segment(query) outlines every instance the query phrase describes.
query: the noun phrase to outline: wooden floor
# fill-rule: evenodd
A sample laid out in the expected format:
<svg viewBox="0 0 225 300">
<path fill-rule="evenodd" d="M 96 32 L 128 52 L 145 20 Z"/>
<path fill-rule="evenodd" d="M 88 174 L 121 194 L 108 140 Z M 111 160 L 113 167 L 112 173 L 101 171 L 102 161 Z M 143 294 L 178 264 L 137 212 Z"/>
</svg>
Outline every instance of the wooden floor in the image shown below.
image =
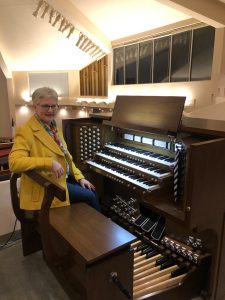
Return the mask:
<svg viewBox="0 0 225 300">
<path fill-rule="evenodd" d="M 22 251 L 21 241 L 16 241 L 7 248 L 0 251 L 0 300 L 69 300 L 69 299 L 43 260 L 41 251 L 23 258 Z M 195 298 L 194 300 L 201 300 L 201 298 Z"/>
</svg>

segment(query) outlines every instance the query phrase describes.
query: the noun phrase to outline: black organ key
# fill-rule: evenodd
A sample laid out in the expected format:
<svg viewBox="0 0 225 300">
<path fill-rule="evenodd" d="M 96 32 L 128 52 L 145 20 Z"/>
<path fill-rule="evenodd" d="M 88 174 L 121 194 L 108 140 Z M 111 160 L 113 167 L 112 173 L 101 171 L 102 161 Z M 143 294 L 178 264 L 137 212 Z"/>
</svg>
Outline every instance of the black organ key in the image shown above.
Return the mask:
<svg viewBox="0 0 225 300">
<path fill-rule="evenodd" d="M 162 155 L 156 153 L 151 155 L 153 158 L 158 158 Z"/>
<path fill-rule="evenodd" d="M 171 277 L 174 277 L 179 276 L 188 272 L 189 267 L 186 265 L 181 265 L 183 266 L 178 266 L 180 267 L 176 269 L 171 272 Z"/>
<path fill-rule="evenodd" d="M 154 184 L 148 181 L 149 182 L 146 182 L 144 183 L 150 187 L 154 185 Z"/>
<path fill-rule="evenodd" d="M 166 171 L 159 169 L 157 169 L 155 170 L 154 171 L 160 174 L 166 173 L 164 172 Z"/>
<path fill-rule="evenodd" d="M 144 255 L 153 250 L 155 250 L 150 246 L 148 246 L 148 247 L 144 249 L 141 251 L 141 255 Z"/>
<path fill-rule="evenodd" d="M 148 182 L 145 178 L 138 178 L 137 181 L 145 183 L 149 183 Z"/>
<path fill-rule="evenodd" d="M 173 158 L 169 158 L 169 157 L 165 159 L 165 161 L 170 162 L 174 162 L 174 159 Z"/>
<path fill-rule="evenodd" d="M 158 259 L 157 258 L 155 265 L 158 266 L 166 262 L 170 259 L 170 256 L 166 255 L 162 257 Z"/>
<path fill-rule="evenodd" d="M 175 260 L 172 258 L 170 258 L 170 259 L 160 265 L 160 269 L 162 270 L 174 265 L 175 264 Z"/>
<path fill-rule="evenodd" d="M 149 246 L 147 245 L 149 244 L 144 243 L 141 243 L 141 244 L 137 246 L 136 251 L 139 252 L 137 251 L 141 251 Z"/>
<path fill-rule="evenodd" d="M 145 254 L 147 255 L 145 256 L 146 258 L 147 259 L 152 257 L 158 254 L 158 251 L 154 249 L 152 250 Z"/>
<path fill-rule="evenodd" d="M 134 174 L 133 175 L 129 175 L 129 178 L 133 179 L 137 179 L 139 177 Z"/>
</svg>

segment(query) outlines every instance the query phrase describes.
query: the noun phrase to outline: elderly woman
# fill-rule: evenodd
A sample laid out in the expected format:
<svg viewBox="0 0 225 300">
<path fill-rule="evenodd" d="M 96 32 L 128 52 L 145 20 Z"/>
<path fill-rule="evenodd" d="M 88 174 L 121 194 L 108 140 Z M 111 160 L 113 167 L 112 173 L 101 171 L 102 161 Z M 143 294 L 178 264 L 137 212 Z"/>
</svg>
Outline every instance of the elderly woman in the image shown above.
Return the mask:
<svg viewBox="0 0 225 300">
<path fill-rule="evenodd" d="M 65 202 L 61 202 L 55 198 L 52 203 L 52 207 L 65 206 L 75 202 L 85 202 L 100 211 L 100 208 L 96 194 L 94 190 L 94 186 L 87 180 L 84 177 L 80 170 L 74 164 L 62 134 L 56 125 L 55 118 L 58 108 L 58 96 L 55 90 L 47 87 L 43 87 L 34 91 L 32 95 L 32 99 L 35 110 L 35 113 L 25 125 L 17 128 L 13 147 L 9 156 L 9 166 L 11 171 L 18 173 L 34 169 L 45 175 L 65 188 L 67 196 Z M 40 210 L 43 197 L 43 188 L 33 181 L 27 176 L 23 174 L 21 178 L 20 193 L 20 205 L 21 209 L 30 210 Z"/>
</svg>

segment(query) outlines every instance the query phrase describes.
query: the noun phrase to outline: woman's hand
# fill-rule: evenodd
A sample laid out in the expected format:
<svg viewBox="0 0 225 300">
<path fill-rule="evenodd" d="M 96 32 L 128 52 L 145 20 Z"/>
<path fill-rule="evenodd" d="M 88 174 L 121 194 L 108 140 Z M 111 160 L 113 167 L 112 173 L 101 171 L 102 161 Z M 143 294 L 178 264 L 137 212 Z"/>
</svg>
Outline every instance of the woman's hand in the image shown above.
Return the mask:
<svg viewBox="0 0 225 300">
<path fill-rule="evenodd" d="M 91 189 L 94 190 L 95 190 L 95 189 L 94 185 L 84 178 L 82 179 L 81 180 L 80 178 L 79 183 L 83 188 L 87 188 L 91 190 Z"/>
<path fill-rule="evenodd" d="M 53 160 L 52 165 L 52 170 L 55 175 L 55 176 L 57 179 L 61 177 L 64 173 L 64 169 L 63 169 L 62 165 L 55 160 Z"/>
</svg>

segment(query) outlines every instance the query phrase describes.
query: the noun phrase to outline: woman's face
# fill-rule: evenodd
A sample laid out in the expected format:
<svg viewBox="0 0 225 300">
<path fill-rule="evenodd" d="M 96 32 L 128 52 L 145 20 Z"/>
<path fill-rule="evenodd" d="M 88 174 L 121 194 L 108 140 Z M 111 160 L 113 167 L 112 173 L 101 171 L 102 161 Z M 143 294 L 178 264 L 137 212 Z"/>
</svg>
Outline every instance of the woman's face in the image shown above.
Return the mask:
<svg viewBox="0 0 225 300">
<path fill-rule="evenodd" d="M 54 120 L 58 110 L 58 103 L 56 99 L 52 98 L 48 98 L 46 99 L 41 99 L 35 106 L 35 111 L 42 121 L 47 122 L 45 123 L 49 124 Z"/>
</svg>

